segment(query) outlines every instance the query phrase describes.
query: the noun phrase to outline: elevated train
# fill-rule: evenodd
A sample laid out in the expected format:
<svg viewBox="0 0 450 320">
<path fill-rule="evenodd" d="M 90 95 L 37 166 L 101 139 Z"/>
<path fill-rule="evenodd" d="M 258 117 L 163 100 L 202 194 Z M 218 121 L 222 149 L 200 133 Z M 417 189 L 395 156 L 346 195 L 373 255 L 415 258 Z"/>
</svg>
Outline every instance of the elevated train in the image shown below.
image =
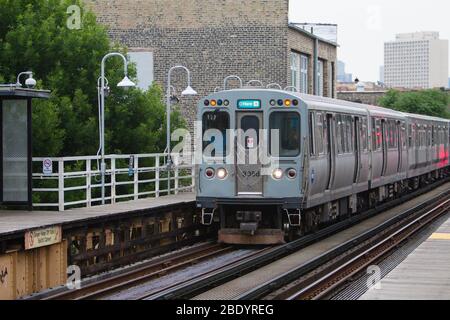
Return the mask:
<svg viewBox="0 0 450 320">
<path fill-rule="evenodd" d="M 337 222 L 340 218 L 360 213 L 376 205 L 417 189 L 424 185 L 449 175 L 450 120 L 404 113 L 379 107 L 272 89 L 243 88 L 218 92 L 201 99 L 198 106 L 198 121 L 202 123 L 203 160 L 197 167 L 197 206 L 202 212 L 202 224 L 220 223 L 219 242 L 233 244 L 278 244 L 314 231 L 322 224 Z"/>
</svg>

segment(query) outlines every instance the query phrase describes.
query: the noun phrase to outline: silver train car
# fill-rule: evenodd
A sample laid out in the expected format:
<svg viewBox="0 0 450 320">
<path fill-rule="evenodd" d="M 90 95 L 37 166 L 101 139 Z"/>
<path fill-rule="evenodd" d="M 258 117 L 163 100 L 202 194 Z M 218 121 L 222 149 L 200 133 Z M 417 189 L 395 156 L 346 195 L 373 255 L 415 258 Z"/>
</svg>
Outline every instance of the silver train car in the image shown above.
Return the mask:
<svg viewBox="0 0 450 320">
<path fill-rule="evenodd" d="M 201 160 L 197 166 L 197 206 L 201 211 L 203 224 L 208 225 L 220 223 L 219 242 L 232 244 L 280 244 L 316 230 L 320 225 L 333 223 L 342 218 L 354 215 L 447 176 L 449 172 L 449 152 L 450 124 L 449 120 L 419 115 L 407 114 L 379 107 L 284 91 L 267 89 L 246 88 L 218 92 L 201 99 L 198 106 L 198 122 L 202 124 L 201 139 L 198 145 L 203 151 Z"/>
</svg>

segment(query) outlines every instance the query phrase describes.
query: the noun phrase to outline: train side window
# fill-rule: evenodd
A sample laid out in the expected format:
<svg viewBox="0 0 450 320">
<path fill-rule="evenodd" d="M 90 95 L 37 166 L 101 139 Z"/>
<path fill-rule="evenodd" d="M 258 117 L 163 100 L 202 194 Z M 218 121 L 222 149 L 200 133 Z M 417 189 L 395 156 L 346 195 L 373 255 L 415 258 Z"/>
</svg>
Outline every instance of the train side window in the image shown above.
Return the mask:
<svg viewBox="0 0 450 320">
<path fill-rule="evenodd" d="M 203 151 L 205 152 L 208 146 L 212 145 L 214 148 L 209 156 L 216 157 L 222 157 L 226 155 L 227 149 L 226 141 L 227 137 L 226 130 L 230 128 L 230 120 L 228 112 L 207 112 L 203 114 Z"/>
<path fill-rule="evenodd" d="M 406 137 L 407 136 L 406 131 L 406 126 L 405 122 L 401 122 L 401 144 L 402 150 L 406 150 L 407 146 L 407 142 Z"/>
<path fill-rule="evenodd" d="M 368 133 L 367 122 L 367 118 L 362 118 L 360 129 L 361 130 L 360 134 L 361 140 L 361 150 L 363 151 L 367 151 L 368 149 Z"/>
<path fill-rule="evenodd" d="M 398 129 L 396 121 L 392 120 L 389 120 L 387 123 L 387 132 L 388 138 L 387 136 L 388 144 L 388 148 L 391 149 L 397 149 L 398 147 Z"/>
<path fill-rule="evenodd" d="M 314 136 L 316 144 L 315 154 L 318 155 L 323 155 L 324 153 L 324 131 L 323 114 L 321 113 L 316 113 L 315 116 L 316 120 L 315 125 L 315 132 Z"/>
<path fill-rule="evenodd" d="M 380 151 L 382 148 L 382 136 L 381 123 L 381 119 L 373 119 L 373 151 Z"/>
<path fill-rule="evenodd" d="M 343 141 L 342 124 L 342 119 L 340 114 L 336 115 L 336 137 L 338 154 L 343 154 L 344 152 L 343 145 L 344 145 Z"/>
<path fill-rule="evenodd" d="M 408 137 L 409 143 L 409 147 L 411 148 L 413 147 L 414 135 L 414 126 L 410 124 L 409 123 L 408 129 L 409 127 L 409 139 Z"/>
<path fill-rule="evenodd" d="M 270 152 L 272 156 L 287 157 L 297 157 L 301 151 L 301 138 L 300 115 L 296 112 L 273 112 L 270 116 Z M 279 141 L 276 141 L 272 135 L 274 130 L 278 130 Z M 276 149 L 279 149 L 278 153 Z"/>
</svg>

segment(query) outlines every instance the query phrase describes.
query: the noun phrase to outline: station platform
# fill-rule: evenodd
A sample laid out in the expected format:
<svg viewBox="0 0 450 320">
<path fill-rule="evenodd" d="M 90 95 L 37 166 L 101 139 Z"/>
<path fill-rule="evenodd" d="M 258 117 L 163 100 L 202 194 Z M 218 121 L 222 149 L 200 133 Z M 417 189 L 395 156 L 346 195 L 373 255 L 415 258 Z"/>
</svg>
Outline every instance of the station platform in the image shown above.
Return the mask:
<svg viewBox="0 0 450 320">
<path fill-rule="evenodd" d="M 89 208 L 80 208 L 68 210 L 63 212 L 53 211 L 10 211 L 0 210 L 0 240 L 4 240 L 27 231 L 40 228 L 46 228 L 58 225 L 64 227 L 64 225 L 82 225 L 92 221 L 107 220 L 122 215 L 126 215 L 132 213 L 138 213 L 144 211 L 164 209 L 168 207 L 191 203 L 195 201 L 195 193 L 182 193 L 177 195 L 173 195 L 156 198 L 149 198 L 101 206 L 97 206 Z"/>
<path fill-rule="evenodd" d="M 450 300 L 450 217 L 433 233 L 422 243 L 402 262 L 386 276 L 381 281 L 378 288 L 374 287 L 361 296 L 360 300 Z"/>
</svg>

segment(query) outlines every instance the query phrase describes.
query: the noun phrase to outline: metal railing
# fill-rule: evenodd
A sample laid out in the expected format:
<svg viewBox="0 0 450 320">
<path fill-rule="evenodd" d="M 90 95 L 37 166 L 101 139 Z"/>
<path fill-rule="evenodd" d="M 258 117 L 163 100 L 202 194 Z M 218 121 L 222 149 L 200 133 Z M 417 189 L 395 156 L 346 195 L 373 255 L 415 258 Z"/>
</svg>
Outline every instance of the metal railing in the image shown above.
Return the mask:
<svg viewBox="0 0 450 320">
<path fill-rule="evenodd" d="M 140 154 L 136 155 L 106 155 L 107 166 L 106 175 L 106 202 L 113 204 L 123 201 L 152 197 L 156 198 L 161 196 L 194 190 L 195 182 L 195 170 L 191 161 L 186 161 L 168 168 L 167 164 L 167 154 Z M 91 207 L 101 204 L 101 176 L 99 163 L 100 157 L 94 156 L 84 157 L 42 158 L 33 158 L 33 207 L 37 208 L 56 209 L 60 211 L 75 207 Z M 43 172 L 43 161 L 47 159 L 51 159 L 53 165 L 51 172 Z"/>
</svg>

